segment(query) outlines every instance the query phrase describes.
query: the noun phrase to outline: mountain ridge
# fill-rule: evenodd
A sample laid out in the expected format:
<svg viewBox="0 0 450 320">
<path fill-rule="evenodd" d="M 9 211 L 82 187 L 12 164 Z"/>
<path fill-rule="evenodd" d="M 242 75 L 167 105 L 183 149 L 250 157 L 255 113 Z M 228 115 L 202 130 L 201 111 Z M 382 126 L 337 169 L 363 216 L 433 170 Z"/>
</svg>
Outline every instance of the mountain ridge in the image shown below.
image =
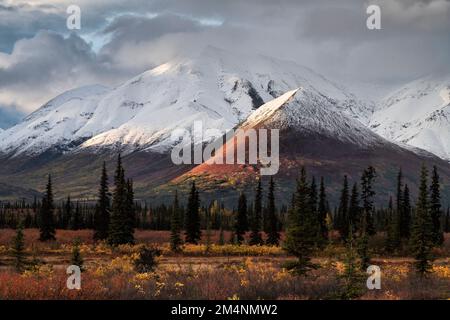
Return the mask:
<svg viewBox="0 0 450 320">
<path fill-rule="evenodd" d="M 155 152 L 165 152 L 171 147 L 170 132 L 178 128 L 191 129 L 193 121 L 203 121 L 206 129 L 211 128 L 226 131 L 245 120 L 250 113 L 262 104 L 293 88 L 301 86 L 313 94 L 325 96 L 333 100 L 337 107 L 356 118 L 361 117 L 366 106 L 351 93 L 308 68 L 290 62 L 262 56 L 240 56 L 218 49 L 210 47 L 202 52 L 198 58 L 178 58 L 147 71 L 112 89 L 100 88 L 96 90 L 77 89 L 65 93 L 53 99 L 29 116 L 21 123 L 0 134 L 0 152 L 20 154 L 26 153 L 38 154 L 52 148 L 60 149 L 66 152 L 78 149 L 89 149 L 94 151 L 105 148 L 117 149 L 123 152 L 131 152 L 135 150 L 149 150 Z M 73 112 L 77 109 L 73 104 L 75 97 L 80 101 L 78 115 Z M 37 116 L 41 116 L 41 120 L 37 122 Z M 78 122 L 77 117 L 83 120 Z M 63 124 L 67 127 L 64 131 Z"/>
</svg>

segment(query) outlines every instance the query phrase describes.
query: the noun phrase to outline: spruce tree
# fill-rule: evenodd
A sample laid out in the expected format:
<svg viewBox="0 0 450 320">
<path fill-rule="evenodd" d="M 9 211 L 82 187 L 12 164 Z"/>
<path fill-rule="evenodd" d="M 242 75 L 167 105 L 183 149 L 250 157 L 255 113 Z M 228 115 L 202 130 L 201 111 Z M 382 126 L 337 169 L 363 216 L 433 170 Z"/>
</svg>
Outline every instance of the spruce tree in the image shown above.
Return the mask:
<svg viewBox="0 0 450 320">
<path fill-rule="evenodd" d="M 76 202 L 74 214 L 73 212 L 72 217 L 70 223 L 70 229 L 73 230 L 79 230 L 81 227 L 81 220 L 82 220 L 80 211 L 80 207 L 78 202 Z"/>
<path fill-rule="evenodd" d="M 350 198 L 350 202 L 348 212 L 348 222 L 349 226 L 351 225 L 353 229 L 351 233 L 355 234 L 361 223 L 360 211 L 361 211 L 360 207 L 359 198 L 358 188 L 356 183 L 354 183 L 351 194 Z"/>
<path fill-rule="evenodd" d="M 239 197 L 237 214 L 235 219 L 234 228 L 236 244 L 240 245 L 244 240 L 244 238 L 245 234 L 248 229 L 248 222 L 247 201 L 246 197 L 244 193 L 241 193 Z"/>
<path fill-rule="evenodd" d="M 386 246 L 386 251 L 391 253 L 398 249 L 401 243 L 399 223 L 399 214 L 397 210 L 393 208 L 393 201 L 391 196 L 390 198 L 388 208 L 388 222 L 386 228 L 386 241 L 385 248 Z"/>
<path fill-rule="evenodd" d="M 357 252 L 359 256 L 360 260 L 360 266 L 362 271 L 365 272 L 368 267 L 369 267 L 371 259 L 370 257 L 369 250 L 369 236 L 367 232 L 367 228 L 366 225 L 367 225 L 365 216 L 363 216 L 362 219 L 360 229 L 360 234 L 357 243 Z"/>
<path fill-rule="evenodd" d="M 398 174 L 397 177 L 397 185 L 396 204 L 396 209 L 397 213 L 400 218 L 399 220 L 400 222 L 403 220 L 404 210 L 404 200 L 403 198 L 404 194 L 402 188 L 403 188 L 402 175 L 402 170 L 400 169 Z M 399 223 L 399 228 L 401 225 L 401 223 Z"/>
<path fill-rule="evenodd" d="M 352 231 L 354 228 L 353 226 L 349 226 L 349 232 L 347 237 L 345 241 L 346 243 L 346 249 L 343 264 L 344 262 L 344 270 L 343 274 L 339 276 L 341 282 L 339 298 L 347 300 L 356 298 L 363 294 L 364 290 L 363 283 L 364 276 L 361 271 L 361 266 L 362 265 L 358 266 L 358 252 L 354 237 Z"/>
<path fill-rule="evenodd" d="M 433 259 L 432 255 L 433 241 L 433 222 L 430 214 L 428 197 L 427 178 L 427 170 L 423 164 L 421 171 L 421 174 L 419 192 L 414 219 L 411 237 L 411 247 L 413 255 L 415 259 L 415 267 L 417 272 L 422 276 L 430 272 L 432 266 L 431 264 Z"/>
<path fill-rule="evenodd" d="M 70 227 L 70 223 L 72 218 L 73 210 L 73 206 L 71 200 L 70 195 L 69 195 L 65 204 L 64 209 L 64 218 L 62 223 L 62 227 L 65 229 Z"/>
<path fill-rule="evenodd" d="M 433 240 L 434 244 L 438 246 L 443 244 L 444 240 L 443 233 L 441 227 L 441 215 L 442 217 L 441 209 L 441 205 L 440 186 L 439 177 L 436 166 L 434 166 L 433 169 L 432 179 L 430 187 L 430 205 L 429 203 L 431 217 L 433 224 Z"/>
<path fill-rule="evenodd" d="M 340 199 L 338 210 L 338 214 L 337 229 L 339 230 L 340 236 L 342 240 L 346 241 L 347 237 L 349 233 L 349 219 L 348 215 L 349 205 L 349 193 L 347 176 L 345 175 L 342 189 Z"/>
<path fill-rule="evenodd" d="M 370 165 L 363 173 L 361 179 L 361 194 L 363 214 L 366 220 L 366 228 L 368 235 L 375 235 L 375 228 L 373 220 L 374 204 L 374 200 L 375 192 L 373 189 L 373 184 L 376 177 L 376 173 L 375 169 Z"/>
<path fill-rule="evenodd" d="M 200 203 L 199 194 L 196 188 L 195 180 L 194 182 L 193 180 L 190 193 L 188 199 L 187 209 L 186 216 L 185 237 L 186 237 L 185 241 L 188 243 L 197 244 L 201 237 L 200 217 L 199 213 L 200 207 Z"/>
<path fill-rule="evenodd" d="M 317 188 L 314 175 L 313 175 L 309 190 L 309 200 L 311 209 L 311 213 L 315 216 L 317 216 L 318 195 Z"/>
<path fill-rule="evenodd" d="M 132 179 L 128 179 L 126 183 L 126 214 L 128 218 L 127 220 L 127 224 L 128 232 L 133 235 L 134 234 L 134 230 L 136 226 L 136 211 L 134 199 L 134 192 L 133 183 Z"/>
<path fill-rule="evenodd" d="M 401 246 L 401 239 L 407 239 L 409 233 L 405 224 L 409 224 L 409 219 L 408 215 L 411 214 L 407 211 L 411 209 L 407 209 L 404 204 L 409 205 L 409 199 L 405 199 L 405 192 L 403 189 L 403 183 L 402 179 L 403 177 L 401 168 L 397 176 L 397 186 L 396 199 L 396 203 L 395 222 L 394 220 L 395 225 L 398 230 L 395 230 L 395 236 L 399 238 L 398 245 Z M 410 196 L 407 194 L 408 198 Z"/>
<path fill-rule="evenodd" d="M 20 222 L 16 231 L 16 234 L 13 240 L 12 247 L 12 256 L 14 260 L 14 265 L 15 269 L 17 272 L 21 272 L 24 270 L 25 262 L 25 246 L 23 228 L 23 224 Z"/>
<path fill-rule="evenodd" d="M 262 205 L 262 191 L 261 180 L 259 180 L 255 191 L 255 195 L 253 211 L 253 215 L 251 221 L 251 230 L 249 244 L 252 245 L 259 245 L 263 244 L 263 241 L 261 233 L 261 227 Z"/>
<path fill-rule="evenodd" d="M 407 184 L 405 184 L 403 196 L 403 203 L 402 214 L 400 224 L 400 234 L 401 238 L 408 239 L 410 238 L 411 230 L 411 213 L 412 209 L 411 207 L 409 189 Z"/>
<path fill-rule="evenodd" d="M 40 236 L 39 240 L 44 241 L 55 240 L 55 226 L 53 212 L 54 212 L 53 195 L 52 182 L 50 174 L 48 177 L 48 182 L 46 187 L 46 191 L 42 203 L 40 213 L 39 226 L 40 232 Z"/>
<path fill-rule="evenodd" d="M 321 176 L 319 195 L 318 209 L 317 211 L 319 226 L 319 232 L 321 240 L 320 243 L 323 244 L 328 240 L 328 235 L 327 216 L 328 210 L 326 194 L 324 182 L 323 176 L 322 178 Z"/>
<path fill-rule="evenodd" d="M 118 156 L 117 166 L 114 179 L 115 188 L 113 193 L 112 206 L 112 210 L 108 234 L 108 242 L 110 245 L 117 246 L 117 245 L 134 243 L 134 239 L 133 230 L 130 230 L 129 214 L 127 201 L 128 199 L 128 189 L 122 164 L 121 155 Z"/>
<path fill-rule="evenodd" d="M 302 167 L 300 177 L 297 181 L 297 186 L 294 198 L 294 206 L 290 211 L 288 225 L 286 232 L 286 239 L 284 243 L 284 248 L 289 254 L 294 255 L 297 259 L 296 261 L 286 266 L 296 274 L 304 275 L 310 270 L 318 267 L 311 262 L 311 257 L 317 238 L 317 218 L 311 213 L 310 196 L 310 192 L 306 177 L 306 171 Z"/>
<path fill-rule="evenodd" d="M 94 216 L 94 240 L 104 240 L 108 238 L 108 233 L 110 218 L 110 196 L 108 184 L 108 177 L 106 168 L 106 164 L 104 161 L 100 180 L 100 186 L 98 192 L 98 198 Z"/>
<path fill-rule="evenodd" d="M 181 218 L 181 213 L 179 205 L 178 197 L 178 193 L 179 192 L 175 191 L 174 203 L 173 204 L 171 212 L 171 229 L 170 244 L 171 250 L 175 252 L 179 252 L 183 243 L 181 236 L 181 228 L 182 222 Z"/>
<path fill-rule="evenodd" d="M 447 234 L 448 233 L 450 232 L 450 208 L 447 208 L 447 210 L 444 226 L 444 230 Z"/>
<path fill-rule="evenodd" d="M 278 231 L 278 221 L 276 213 L 275 198 L 274 192 L 275 190 L 275 184 L 273 178 L 271 177 L 269 185 L 268 200 L 268 204 L 267 208 L 268 214 L 268 226 L 269 230 L 267 237 L 267 244 L 272 245 L 278 246 L 280 238 L 280 235 Z"/>
</svg>

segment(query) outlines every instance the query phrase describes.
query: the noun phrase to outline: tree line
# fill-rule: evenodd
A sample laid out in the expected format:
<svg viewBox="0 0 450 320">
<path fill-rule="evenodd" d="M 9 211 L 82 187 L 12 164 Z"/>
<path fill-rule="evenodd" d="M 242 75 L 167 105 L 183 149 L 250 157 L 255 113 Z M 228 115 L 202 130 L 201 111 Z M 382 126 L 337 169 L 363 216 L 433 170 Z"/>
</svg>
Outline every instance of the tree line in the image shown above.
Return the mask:
<svg viewBox="0 0 450 320">
<path fill-rule="evenodd" d="M 127 178 L 119 155 L 113 181 L 114 187 L 111 192 L 105 162 L 101 171 L 97 200 L 95 205 L 73 202 L 70 197 L 55 209 L 52 179 L 49 175 L 43 200 L 29 205 L 24 202 L 3 203 L 0 208 L 0 227 L 39 227 L 41 241 L 54 240 L 56 228 L 76 230 L 86 228 L 94 230 L 94 240 L 105 241 L 112 245 L 134 243 L 134 231 L 137 227 L 171 231 L 171 247 L 174 251 L 181 250 L 183 243 L 197 244 L 205 236 L 209 238 L 211 229 L 220 230 L 222 241 L 224 230 L 231 230 L 230 243 L 239 245 L 246 242 L 250 245 L 280 245 L 282 232 L 286 235 L 281 244 L 287 252 L 297 257 L 297 261 L 290 266 L 299 273 L 305 273 L 315 266 L 309 261 L 312 253 L 330 243 L 330 234 L 336 230 L 342 244 L 356 246 L 362 267 L 370 263 L 369 239 L 378 232 L 385 233 L 385 248 L 387 252 L 407 251 L 412 253 L 418 262 L 417 266 L 424 274 L 429 270 L 432 248 L 442 245 L 444 232 L 449 232 L 450 222 L 449 209 L 444 215 L 441 204 L 440 181 L 437 168 L 433 167 L 430 182 L 426 166 L 421 168 L 419 191 L 415 206 L 411 203 L 409 187 L 403 181 L 402 171 L 398 171 L 396 196 L 390 198 L 386 208 L 376 209 L 374 203 L 375 192 L 374 185 L 377 175 L 375 169 L 370 166 L 363 171 L 359 181 L 350 186 L 348 177 L 344 175 L 338 204 L 334 209 L 330 209 L 324 178 L 317 183 L 315 177 L 308 177 L 305 168 L 301 169 L 290 205 L 277 208 L 275 179 L 271 178 L 265 193 L 261 180 L 257 180 L 253 193 L 253 200 L 249 201 L 245 192 L 240 193 L 235 209 L 229 210 L 217 201 L 210 203 L 208 207 L 201 206 L 201 195 L 194 180 L 192 181 L 185 206 L 181 205 L 178 191 L 174 196 L 172 204 L 149 209 L 134 200 L 133 180 Z"/>
</svg>

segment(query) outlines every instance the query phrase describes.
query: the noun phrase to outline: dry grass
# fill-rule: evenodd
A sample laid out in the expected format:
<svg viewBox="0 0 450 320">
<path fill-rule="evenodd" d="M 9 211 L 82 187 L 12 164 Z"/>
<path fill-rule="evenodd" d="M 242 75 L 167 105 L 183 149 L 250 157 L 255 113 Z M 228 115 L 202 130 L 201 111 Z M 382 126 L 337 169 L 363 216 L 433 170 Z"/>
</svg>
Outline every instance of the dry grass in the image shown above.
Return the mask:
<svg viewBox="0 0 450 320">
<path fill-rule="evenodd" d="M 205 262 L 182 264 L 170 263 L 161 265 L 154 273 L 136 273 L 133 269 L 133 256 L 126 255 L 114 259 L 108 263 L 93 266 L 82 274 L 82 290 L 67 290 L 66 285 L 67 277 L 63 270 L 55 270 L 47 266 L 20 275 L 10 271 L 0 272 L 0 299 L 7 299 L 333 299 L 338 298 L 341 288 L 339 277 L 342 267 L 340 263 L 333 264 L 326 260 L 320 269 L 314 271 L 307 277 L 297 277 L 284 270 L 276 261 L 263 261 L 253 258 L 242 258 L 238 261 L 210 264 Z M 420 279 L 413 275 L 408 264 L 395 265 L 383 264 L 382 290 L 373 291 L 365 290 L 360 299 L 450 299 L 450 267 L 446 265 L 437 266 L 435 272 L 426 279 Z"/>
<path fill-rule="evenodd" d="M 8 247 L 14 234 L 14 230 L 0 230 L 0 300 L 5 299 L 335 299 L 340 297 L 342 286 L 340 275 L 344 269 L 341 260 L 342 248 L 334 245 L 320 252 L 313 261 L 322 267 L 313 271 L 306 277 L 293 276 L 282 267 L 289 258 L 279 247 L 255 246 L 212 245 L 207 252 L 205 244 L 185 246 L 183 253 L 174 254 L 168 250 L 168 232 L 144 231 L 135 232 L 138 243 L 153 243 L 162 248 L 163 255 L 159 258 L 160 264 L 154 273 L 136 273 L 133 267 L 133 261 L 137 256 L 139 246 L 121 246 L 114 250 L 103 244 L 94 244 L 91 239 L 92 231 L 57 231 L 57 242 L 49 243 L 38 243 L 38 230 L 25 230 L 28 259 L 35 255 L 44 263 L 21 274 L 14 272 Z M 375 257 L 373 263 L 379 265 L 382 271 L 382 290 L 365 290 L 365 277 L 361 284 L 362 291 L 359 299 L 450 299 L 450 277 L 449 238 L 446 234 L 446 244 L 440 250 L 440 257 L 435 263 L 432 274 L 425 279 L 421 279 L 414 274 L 410 257 Z M 80 237 L 83 243 L 80 248 L 85 261 L 86 270 L 82 275 L 82 290 L 67 290 L 65 267 L 70 264 L 71 243 L 75 237 Z M 213 241 L 218 241 L 217 232 Z"/>
</svg>

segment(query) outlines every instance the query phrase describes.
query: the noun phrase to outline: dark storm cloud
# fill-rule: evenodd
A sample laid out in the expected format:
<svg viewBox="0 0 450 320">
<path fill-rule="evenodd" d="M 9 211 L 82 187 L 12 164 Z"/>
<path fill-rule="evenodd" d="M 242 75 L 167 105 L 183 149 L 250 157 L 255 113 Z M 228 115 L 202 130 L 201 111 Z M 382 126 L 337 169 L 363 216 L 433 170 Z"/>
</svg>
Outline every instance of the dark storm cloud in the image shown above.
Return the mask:
<svg viewBox="0 0 450 320">
<path fill-rule="evenodd" d="M 134 75 L 176 56 L 193 54 L 209 44 L 233 51 L 248 53 L 260 53 L 294 61 L 312 68 L 338 81 L 382 83 L 399 83 L 438 70 L 450 69 L 450 0 L 375 0 L 363 2 L 359 0 L 310 0 L 306 1 L 288 0 L 223 0 L 104 0 L 12 1 L 0 0 L 0 52 L 0 77 L 0 105 L 13 104 L 30 111 L 55 94 L 75 86 L 96 82 L 114 85 Z M 82 29 L 71 35 L 65 26 L 67 6 L 76 2 L 82 9 Z M 370 31 L 366 27 L 366 7 L 374 3 L 381 7 L 381 30 Z"/>
</svg>

